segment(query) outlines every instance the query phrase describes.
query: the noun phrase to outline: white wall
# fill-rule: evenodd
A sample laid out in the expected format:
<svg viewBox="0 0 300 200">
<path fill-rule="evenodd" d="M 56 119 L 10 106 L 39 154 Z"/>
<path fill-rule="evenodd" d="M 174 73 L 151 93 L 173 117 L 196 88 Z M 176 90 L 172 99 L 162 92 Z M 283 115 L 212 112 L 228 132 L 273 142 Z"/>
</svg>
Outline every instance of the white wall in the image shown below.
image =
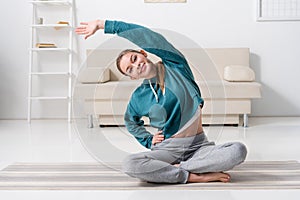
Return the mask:
<svg viewBox="0 0 300 200">
<path fill-rule="evenodd" d="M 152 28 L 169 29 L 187 36 L 203 47 L 250 47 L 251 53 L 251 64 L 256 74 L 257 80 L 262 83 L 262 99 L 253 101 L 252 116 L 300 116 L 300 86 L 299 82 L 300 68 L 300 22 L 255 22 L 256 8 L 256 0 L 228 0 L 224 1 L 216 0 L 187 0 L 187 3 L 179 4 L 147 4 L 140 0 L 76 0 L 76 16 L 78 21 L 84 21 L 98 18 L 122 20 L 141 24 Z M 1 69 L 0 90 L 1 97 L 0 104 L 0 118 L 26 118 L 27 112 L 27 95 L 29 32 L 29 27 L 31 12 L 31 5 L 26 1 L 20 0 L 2 1 L 0 16 L 1 28 L 0 71 Z M 64 117 L 66 113 L 61 102 L 54 105 L 36 105 L 38 110 L 36 117 Z M 80 57 L 84 49 L 97 47 L 102 42 L 111 37 L 100 33 L 85 41 L 81 38 L 77 38 L 78 43 L 76 47 Z"/>
</svg>

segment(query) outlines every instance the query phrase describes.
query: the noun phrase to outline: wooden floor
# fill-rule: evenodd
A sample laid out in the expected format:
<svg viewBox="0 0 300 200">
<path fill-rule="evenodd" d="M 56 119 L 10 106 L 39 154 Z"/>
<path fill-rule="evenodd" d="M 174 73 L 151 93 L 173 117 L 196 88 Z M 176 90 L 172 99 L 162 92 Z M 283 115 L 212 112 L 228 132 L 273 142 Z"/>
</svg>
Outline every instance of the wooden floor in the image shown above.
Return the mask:
<svg viewBox="0 0 300 200">
<path fill-rule="evenodd" d="M 212 190 L 261 189 L 300 189 L 300 164 L 295 161 L 248 161 L 228 172 L 232 178 L 230 183 L 213 182 L 211 183 L 175 184 L 156 184 L 144 182 L 126 175 L 120 172 L 120 164 L 114 164 L 104 165 L 97 163 L 15 163 L 0 171 L 0 189 L 3 190 Z"/>
</svg>

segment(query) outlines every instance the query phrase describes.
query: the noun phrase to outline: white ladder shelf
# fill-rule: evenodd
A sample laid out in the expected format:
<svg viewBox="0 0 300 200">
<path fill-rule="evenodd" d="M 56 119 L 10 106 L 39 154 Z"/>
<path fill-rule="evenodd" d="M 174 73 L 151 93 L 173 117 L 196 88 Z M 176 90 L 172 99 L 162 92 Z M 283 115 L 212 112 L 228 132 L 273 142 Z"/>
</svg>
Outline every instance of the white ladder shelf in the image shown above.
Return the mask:
<svg viewBox="0 0 300 200">
<path fill-rule="evenodd" d="M 72 74 L 73 46 L 73 32 L 72 28 L 74 25 L 74 4 L 73 0 L 67 1 L 54 1 L 50 0 L 46 1 L 29 1 L 32 5 L 32 23 L 30 27 L 31 31 L 29 55 L 29 59 L 28 98 L 28 114 L 27 119 L 30 124 L 32 117 L 32 111 L 33 107 L 32 102 L 34 100 L 66 100 L 68 105 L 67 109 L 68 113 L 68 122 L 71 122 L 72 108 Z M 38 76 L 39 78 L 48 77 L 65 76 L 68 80 L 68 90 L 66 95 L 60 96 L 33 96 L 33 85 L 35 84 L 33 80 L 33 76 Z M 56 53 L 64 53 L 68 60 L 68 71 L 53 71 L 55 72 L 39 71 L 33 70 L 35 64 L 34 59 L 35 59 L 34 54 L 38 57 L 40 53 L 49 53 L 47 52 Z M 50 28 L 55 28 L 60 29 L 56 31 L 68 31 L 68 47 L 44 48 L 36 48 L 34 44 L 38 43 L 37 35 L 39 30 L 46 30 Z M 53 9 L 54 12 L 57 7 L 64 7 L 68 9 L 69 15 L 68 24 L 55 24 L 51 23 L 47 24 L 39 24 L 37 17 L 37 12 L 40 7 L 46 8 L 50 10 Z"/>
</svg>

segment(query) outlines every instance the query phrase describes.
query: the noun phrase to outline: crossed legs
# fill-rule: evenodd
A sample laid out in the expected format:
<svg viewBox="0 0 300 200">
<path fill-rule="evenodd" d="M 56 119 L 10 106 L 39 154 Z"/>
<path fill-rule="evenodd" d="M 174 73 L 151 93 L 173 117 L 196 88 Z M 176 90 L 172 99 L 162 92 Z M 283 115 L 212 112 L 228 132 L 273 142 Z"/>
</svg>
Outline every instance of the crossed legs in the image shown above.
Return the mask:
<svg viewBox="0 0 300 200">
<path fill-rule="evenodd" d="M 247 154 L 246 146 L 241 143 L 236 142 L 234 143 L 228 143 L 221 145 L 214 146 L 210 146 L 198 149 L 191 158 L 174 166 L 180 167 L 190 172 L 187 182 L 208 182 L 213 181 L 230 182 L 230 175 L 222 171 L 227 171 L 231 169 L 235 166 L 238 165 L 244 161 Z"/>
<path fill-rule="evenodd" d="M 246 147 L 242 143 L 236 142 L 228 143 L 221 145 L 216 145 L 212 144 L 206 145 L 200 145 L 207 142 L 204 134 L 205 139 L 198 144 L 198 143 L 190 148 L 179 148 L 175 149 L 173 144 L 170 149 L 170 145 L 161 144 L 160 147 L 148 152 L 144 152 L 130 155 L 124 160 L 123 171 L 130 176 L 151 182 L 164 183 L 176 183 L 199 182 L 219 181 L 228 182 L 230 178 L 229 174 L 223 172 L 231 169 L 244 161 L 247 153 Z M 190 151 L 195 145 L 198 149 Z"/>
</svg>

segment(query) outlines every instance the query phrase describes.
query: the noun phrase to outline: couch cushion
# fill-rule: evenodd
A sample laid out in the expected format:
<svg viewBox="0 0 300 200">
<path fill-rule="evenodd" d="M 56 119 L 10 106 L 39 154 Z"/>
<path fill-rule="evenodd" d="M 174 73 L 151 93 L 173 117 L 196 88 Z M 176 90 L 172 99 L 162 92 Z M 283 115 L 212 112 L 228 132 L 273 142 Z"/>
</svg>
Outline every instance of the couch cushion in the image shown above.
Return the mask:
<svg viewBox="0 0 300 200">
<path fill-rule="evenodd" d="M 94 100 L 100 99 L 101 100 L 124 100 L 128 101 L 131 96 L 133 92 L 138 86 L 142 84 L 142 80 L 138 80 L 134 81 L 132 80 L 130 81 L 109 81 L 105 83 L 99 84 L 79 84 L 75 86 L 74 95 L 78 98 L 80 98 Z"/>
<path fill-rule="evenodd" d="M 205 99 L 237 99 L 261 98 L 261 84 L 256 82 L 240 82 L 218 81 L 196 81 L 200 88 L 202 96 Z"/>
<path fill-rule="evenodd" d="M 110 80 L 110 70 L 107 68 L 91 67 L 87 67 L 80 71 L 80 72 L 78 75 L 78 81 L 82 83 L 102 83 L 106 82 Z"/>
<path fill-rule="evenodd" d="M 250 82 L 255 80 L 255 75 L 254 71 L 250 68 L 246 66 L 236 65 L 229 65 L 224 68 L 224 80 L 231 81 L 243 81 Z"/>
</svg>

